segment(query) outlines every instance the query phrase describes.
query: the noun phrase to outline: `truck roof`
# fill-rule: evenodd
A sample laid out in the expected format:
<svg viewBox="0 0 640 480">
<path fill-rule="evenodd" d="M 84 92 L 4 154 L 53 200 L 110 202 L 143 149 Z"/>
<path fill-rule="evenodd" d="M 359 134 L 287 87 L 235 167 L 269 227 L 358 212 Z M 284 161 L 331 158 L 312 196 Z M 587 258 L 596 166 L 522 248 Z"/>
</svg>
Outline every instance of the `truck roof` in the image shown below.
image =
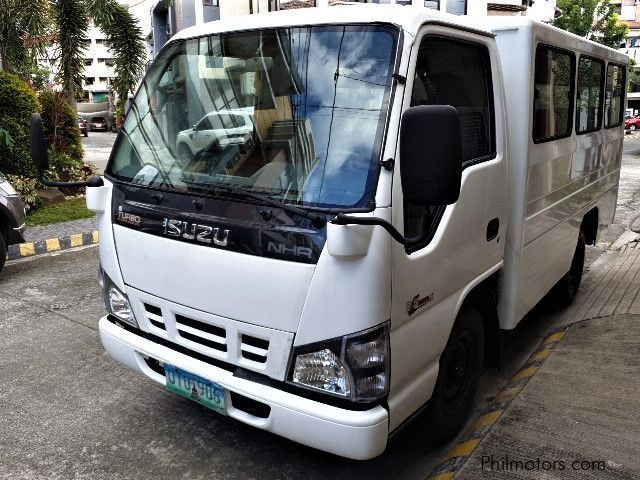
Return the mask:
<svg viewBox="0 0 640 480">
<path fill-rule="evenodd" d="M 412 6 L 373 4 L 355 4 L 351 4 L 286 10 L 231 17 L 224 20 L 209 22 L 184 29 L 172 37 L 171 41 L 227 32 L 271 28 L 351 23 L 362 24 L 383 23 L 396 25 L 414 37 L 422 25 L 429 22 L 449 25 L 455 28 L 471 29 L 478 33 L 493 37 L 501 31 L 508 30 L 522 30 L 523 35 L 533 34 L 542 40 L 546 39 L 567 42 L 567 49 L 586 47 L 590 52 L 628 64 L 628 57 L 616 50 L 527 17 L 517 16 L 502 16 L 484 17 L 458 16 L 419 6 Z"/>
<path fill-rule="evenodd" d="M 233 17 L 223 20 L 209 22 L 184 29 L 177 33 L 172 39 L 183 39 L 226 32 L 270 28 L 315 25 L 355 23 L 382 23 L 398 25 L 407 33 L 415 35 L 422 24 L 429 21 L 436 21 L 458 27 L 471 28 L 490 37 L 494 34 L 483 25 L 481 18 L 454 15 L 418 6 L 385 5 L 375 4 L 349 4 L 326 7 L 317 7 L 286 10 Z"/>
</svg>

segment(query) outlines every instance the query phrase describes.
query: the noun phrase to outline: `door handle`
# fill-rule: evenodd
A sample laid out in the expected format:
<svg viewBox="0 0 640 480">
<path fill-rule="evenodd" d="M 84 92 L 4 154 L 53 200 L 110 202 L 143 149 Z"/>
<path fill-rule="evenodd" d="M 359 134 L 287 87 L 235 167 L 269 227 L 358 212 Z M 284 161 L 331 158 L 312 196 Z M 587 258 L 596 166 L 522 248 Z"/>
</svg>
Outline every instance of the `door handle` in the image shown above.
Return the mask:
<svg viewBox="0 0 640 480">
<path fill-rule="evenodd" d="M 486 240 L 489 242 L 493 240 L 498 236 L 499 228 L 499 219 L 497 218 L 493 218 L 495 219 L 490 220 L 487 226 L 486 235 Z"/>
</svg>

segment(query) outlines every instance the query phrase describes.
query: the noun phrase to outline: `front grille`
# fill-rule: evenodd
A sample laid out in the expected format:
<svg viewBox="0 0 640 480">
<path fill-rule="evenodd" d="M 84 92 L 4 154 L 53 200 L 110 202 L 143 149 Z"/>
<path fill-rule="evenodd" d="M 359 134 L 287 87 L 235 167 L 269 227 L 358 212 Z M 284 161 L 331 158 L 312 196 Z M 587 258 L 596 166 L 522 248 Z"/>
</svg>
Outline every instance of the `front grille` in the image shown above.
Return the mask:
<svg viewBox="0 0 640 480">
<path fill-rule="evenodd" d="M 161 309 L 159 307 L 151 305 L 147 303 L 144 303 L 144 306 L 147 318 L 152 325 L 157 328 L 162 330 L 166 330 L 162 313 Z"/>
<path fill-rule="evenodd" d="M 227 346 L 226 331 L 224 328 L 199 321 L 180 315 L 176 315 L 176 327 L 181 337 L 207 347 L 224 352 L 227 352 Z"/>
<path fill-rule="evenodd" d="M 243 358 L 260 363 L 265 363 L 267 359 L 267 355 L 269 346 L 269 341 L 244 334 L 241 337 L 241 353 Z"/>
<path fill-rule="evenodd" d="M 142 330 L 171 343 L 199 353 L 203 356 L 243 368 L 279 380 L 284 380 L 288 366 L 288 354 L 281 354 L 291 350 L 294 337 L 293 333 L 231 319 L 194 309 L 165 300 L 129 287 L 127 292 L 133 312 Z"/>
</svg>

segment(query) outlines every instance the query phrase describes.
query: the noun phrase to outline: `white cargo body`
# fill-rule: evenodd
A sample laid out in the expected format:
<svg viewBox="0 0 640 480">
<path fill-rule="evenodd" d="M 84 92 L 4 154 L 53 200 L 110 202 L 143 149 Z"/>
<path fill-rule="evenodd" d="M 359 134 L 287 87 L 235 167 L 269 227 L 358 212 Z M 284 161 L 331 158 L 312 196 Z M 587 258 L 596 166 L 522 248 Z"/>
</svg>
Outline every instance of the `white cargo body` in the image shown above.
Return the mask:
<svg viewBox="0 0 640 480">
<path fill-rule="evenodd" d="M 426 406 L 431 441 L 442 442 L 452 437 L 466 420 L 483 364 L 496 365 L 500 329 L 511 329 L 555 286 L 557 297 L 572 300 L 581 281 L 585 244 L 595 243 L 599 228 L 613 221 L 622 151 L 627 56 L 527 18 L 460 18 L 421 8 L 394 6 L 345 6 L 260 14 L 204 24 L 181 31 L 163 48 L 135 96 L 105 173 L 104 185 L 87 188 L 87 205 L 98 213 L 101 263 L 107 311 L 99 324 L 103 346 L 117 360 L 179 394 L 243 422 L 318 449 L 354 459 L 367 459 L 383 453 L 389 435 Z"/>
</svg>

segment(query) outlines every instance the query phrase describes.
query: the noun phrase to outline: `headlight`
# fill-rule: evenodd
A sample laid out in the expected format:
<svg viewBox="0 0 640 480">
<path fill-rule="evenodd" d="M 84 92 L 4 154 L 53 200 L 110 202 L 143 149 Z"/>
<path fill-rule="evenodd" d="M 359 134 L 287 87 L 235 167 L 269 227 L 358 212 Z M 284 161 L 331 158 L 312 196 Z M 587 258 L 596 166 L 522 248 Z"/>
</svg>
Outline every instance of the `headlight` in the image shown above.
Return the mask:
<svg viewBox="0 0 640 480">
<path fill-rule="evenodd" d="M 293 366 L 290 375 L 290 383 L 349 399 L 356 402 L 369 402 L 377 400 L 387 395 L 389 390 L 389 370 L 390 365 L 389 346 L 389 327 L 388 323 L 383 326 L 340 338 L 296 348 L 293 358 Z"/>
<path fill-rule="evenodd" d="M 136 328 L 139 328 L 136 320 L 134 316 L 129 302 L 127 297 L 113 282 L 106 274 L 103 274 L 103 280 L 101 283 L 103 290 L 103 294 L 106 310 L 120 320 Z"/>
</svg>

